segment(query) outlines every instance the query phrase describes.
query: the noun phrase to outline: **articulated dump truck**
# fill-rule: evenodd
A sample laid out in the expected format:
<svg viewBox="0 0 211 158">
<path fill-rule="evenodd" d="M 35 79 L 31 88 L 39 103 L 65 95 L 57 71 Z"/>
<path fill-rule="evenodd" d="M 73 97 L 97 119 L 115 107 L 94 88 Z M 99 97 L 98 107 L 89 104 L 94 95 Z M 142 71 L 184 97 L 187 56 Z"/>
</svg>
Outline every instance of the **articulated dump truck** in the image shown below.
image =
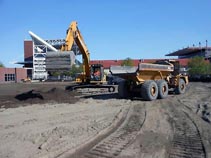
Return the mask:
<svg viewBox="0 0 211 158">
<path fill-rule="evenodd" d="M 185 93 L 186 89 L 186 87 L 188 84 L 188 76 L 180 74 L 179 69 L 179 63 L 178 61 L 170 60 L 165 60 L 161 61 L 157 61 L 157 62 L 152 64 L 150 63 L 139 63 L 138 67 L 124 66 L 112 66 L 110 67 L 110 71 L 113 76 L 117 76 L 123 79 L 119 84 L 118 87 L 118 93 L 121 98 L 141 97 L 145 100 L 149 101 L 157 99 L 162 99 L 167 97 L 170 90 L 174 93 L 177 94 L 181 94 Z"/>
</svg>

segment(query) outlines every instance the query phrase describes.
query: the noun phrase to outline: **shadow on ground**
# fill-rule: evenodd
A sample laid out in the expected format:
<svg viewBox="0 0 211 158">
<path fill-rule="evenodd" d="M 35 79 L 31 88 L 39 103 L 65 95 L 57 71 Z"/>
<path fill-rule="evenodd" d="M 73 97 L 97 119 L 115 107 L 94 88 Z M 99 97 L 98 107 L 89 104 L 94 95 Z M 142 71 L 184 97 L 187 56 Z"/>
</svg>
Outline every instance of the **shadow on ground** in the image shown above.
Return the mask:
<svg viewBox="0 0 211 158">
<path fill-rule="evenodd" d="M 139 101 L 144 101 L 143 98 L 139 97 L 135 97 L 121 98 L 119 97 L 118 93 L 108 93 L 110 94 L 106 93 L 108 94 L 100 94 L 90 95 L 82 96 L 82 98 L 89 98 L 102 100 L 113 99 L 122 99 L 133 100 L 136 101 L 134 100 Z"/>
<path fill-rule="evenodd" d="M 117 93 L 107 93 L 105 94 L 92 94 L 84 96 L 82 96 L 82 98 L 86 98 L 99 99 L 103 100 L 110 99 L 120 99 Z"/>
</svg>

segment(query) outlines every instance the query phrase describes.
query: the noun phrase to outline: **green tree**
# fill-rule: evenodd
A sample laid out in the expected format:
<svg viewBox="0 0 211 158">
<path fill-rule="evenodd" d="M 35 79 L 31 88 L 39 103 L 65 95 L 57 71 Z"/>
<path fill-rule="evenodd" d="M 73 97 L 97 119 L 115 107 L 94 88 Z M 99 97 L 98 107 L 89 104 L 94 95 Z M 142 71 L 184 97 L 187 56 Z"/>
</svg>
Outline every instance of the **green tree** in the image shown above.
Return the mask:
<svg viewBox="0 0 211 158">
<path fill-rule="evenodd" d="M 78 66 L 79 65 L 73 65 L 69 73 L 71 75 L 69 76 L 75 77 L 77 73 L 79 73 L 83 72 L 83 66 L 82 65 Z"/>
<path fill-rule="evenodd" d="M 50 74 L 53 76 L 57 76 L 61 75 L 61 72 L 57 71 L 53 72 Z"/>
<path fill-rule="evenodd" d="M 67 76 L 76 77 L 74 76 L 78 73 L 80 73 L 84 70 L 83 69 L 82 65 L 79 66 L 73 65 L 70 71 L 59 71 L 51 72 L 51 75 L 54 76 L 63 76 L 63 75 Z"/>
<path fill-rule="evenodd" d="M 4 65 L 1 61 L 0 63 L 0 67 L 4 67 Z"/>
<path fill-rule="evenodd" d="M 203 57 L 198 56 L 193 58 L 188 62 L 189 72 L 189 74 L 192 75 L 196 75 L 207 74 L 211 74 L 211 67 L 210 63 L 205 61 Z"/>
<path fill-rule="evenodd" d="M 128 57 L 127 59 L 126 57 L 126 59 L 122 61 L 121 66 L 134 66 L 133 60 L 132 59 Z"/>
</svg>

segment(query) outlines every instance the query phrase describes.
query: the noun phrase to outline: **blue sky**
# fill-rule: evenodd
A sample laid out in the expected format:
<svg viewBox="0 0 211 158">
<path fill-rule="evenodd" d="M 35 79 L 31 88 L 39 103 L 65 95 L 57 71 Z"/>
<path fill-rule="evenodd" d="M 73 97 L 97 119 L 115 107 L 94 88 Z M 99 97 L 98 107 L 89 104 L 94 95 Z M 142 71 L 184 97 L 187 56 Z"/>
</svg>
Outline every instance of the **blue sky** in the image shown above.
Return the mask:
<svg viewBox="0 0 211 158">
<path fill-rule="evenodd" d="M 56 1 L 32 0 L 0 0 L 0 52 L 1 56 L 0 60 L 6 67 L 21 67 L 18 65 L 11 64 L 16 61 L 23 61 L 24 56 L 23 43 L 24 39 L 30 39 L 28 32 L 30 30 L 44 39 L 48 39 L 65 38 L 66 31 L 71 21 L 76 20 L 89 50 L 91 54 L 91 59 L 95 60 L 102 59 L 124 59 L 128 57 L 136 59 L 151 58 L 164 58 L 167 53 L 189 46 L 197 45 L 200 41 L 204 46 L 207 39 L 210 46 L 211 44 L 211 0 L 177 0 L 173 1 L 165 0 L 108 0 L 104 1 L 96 0 L 62 0 Z"/>
</svg>

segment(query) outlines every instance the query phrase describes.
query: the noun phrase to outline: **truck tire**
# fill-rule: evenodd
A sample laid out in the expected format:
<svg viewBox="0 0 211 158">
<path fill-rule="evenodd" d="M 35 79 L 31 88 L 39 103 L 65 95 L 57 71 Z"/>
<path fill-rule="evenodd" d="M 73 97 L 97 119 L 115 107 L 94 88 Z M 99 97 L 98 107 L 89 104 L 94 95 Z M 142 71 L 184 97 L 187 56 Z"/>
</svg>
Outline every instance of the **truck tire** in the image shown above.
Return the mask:
<svg viewBox="0 0 211 158">
<path fill-rule="evenodd" d="M 129 96 L 128 88 L 126 82 L 127 81 L 121 81 L 120 83 L 119 81 L 118 88 L 118 94 L 120 98 L 128 98 Z"/>
<path fill-rule="evenodd" d="M 157 99 L 158 95 L 158 87 L 155 81 L 151 80 L 147 80 L 149 81 L 145 81 L 142 86 L 141 89 L 141 95 L 144 100 L 151 101 Z"/>
<path fill-rule="evenodd" d="M 158 88 L 158 97 L 159 99 L 163 99 L 167 97 L 168 95 L 168 89 L 169 91 L 168 86 L 168 85 L 166 81 L 164 80 L 158 80 L 156 81 Z"/>
<path fill-rule="evenodd" d="M 179 84 L 175 89 L 175 93 L 177 94 L 181 94 L 185 93 L 186 89 L 186 85 L 184 79 L 179 79 Z"/>
</svg>

